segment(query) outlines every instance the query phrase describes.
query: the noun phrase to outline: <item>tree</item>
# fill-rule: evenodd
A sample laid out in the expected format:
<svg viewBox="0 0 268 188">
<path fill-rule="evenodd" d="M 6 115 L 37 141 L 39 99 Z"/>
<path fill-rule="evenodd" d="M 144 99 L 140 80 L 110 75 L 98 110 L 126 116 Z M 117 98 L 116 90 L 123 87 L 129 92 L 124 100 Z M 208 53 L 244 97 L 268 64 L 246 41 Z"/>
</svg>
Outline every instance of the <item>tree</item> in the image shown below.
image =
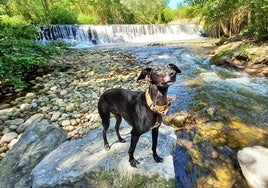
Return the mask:
<svg viewBox="0 0 268 188">
<path fill-rule="evenodd" d="M 186 0 L 188 4 L 196 8 L 200 13 L 206 29 L 213 37 L 218 37 L 223 35 L 229 37 L 235 34 L 242 34 L 259 39 L 268 39 L 268 23 L 267 19 L 268 15 L 268 0 L 253 0 L 255 1 L 247 0 L 191 0 Z"/>
<path fill-rule="evenodd" d="M 156 1 L 148 0 L 123 0 L 122 3 L 124 5 L 136 16 L 137 23 L 155 24 L 156 23 L 163 23 L 164 19 L 163 21 L 164 9 L 166 8 L 166 4 L 165 0 L 154 0 Z"/>
</svg>

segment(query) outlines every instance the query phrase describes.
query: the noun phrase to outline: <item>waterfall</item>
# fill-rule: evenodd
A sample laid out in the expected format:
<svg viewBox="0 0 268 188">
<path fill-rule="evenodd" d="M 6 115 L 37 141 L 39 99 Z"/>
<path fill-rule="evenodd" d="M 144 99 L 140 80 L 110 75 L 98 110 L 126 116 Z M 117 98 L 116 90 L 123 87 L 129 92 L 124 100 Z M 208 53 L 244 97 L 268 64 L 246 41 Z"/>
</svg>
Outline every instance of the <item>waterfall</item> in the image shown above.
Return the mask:
<svg viewBox="0 0 268 188">
<path fill-rule="evenodd" d="M 50 42 L 54 40 L 62 40 L 73 43 L 77 46 L 85 46 L 102 45 L 124 43 L 145 43 L 152 42 L 175 41 L 193 39 L 200 38 L 205 34 L 201 26 L 193 24 L 178 24 L 166 25 L 162 24 L 158 25 L 144 25 L 136 24 L 134 25 L 59 25 L 41 26 L 40 38 L 36 39 L 44 43 Z"/>
</svg>

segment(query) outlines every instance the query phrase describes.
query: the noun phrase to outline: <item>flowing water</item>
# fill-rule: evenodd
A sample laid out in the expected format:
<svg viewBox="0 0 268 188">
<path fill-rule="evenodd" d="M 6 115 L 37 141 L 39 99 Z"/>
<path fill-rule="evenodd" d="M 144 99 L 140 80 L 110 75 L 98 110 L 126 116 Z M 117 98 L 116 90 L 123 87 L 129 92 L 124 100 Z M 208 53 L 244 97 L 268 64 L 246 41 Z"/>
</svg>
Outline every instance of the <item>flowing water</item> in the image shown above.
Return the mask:
<svg viewBox="0 0 268 188">
<path fill-rule="evenodd" d="M 205 34 L 201 26 L 192 24 L 186 24 L 182 25 L 178 24 L 166 25 L 140 25 L 137 24 L 133 25 L 60 25 L 42 26 L 41 28 L 40 37 L 36 40 L 45 43 L 50 42 L 54 40 L 62 40 L 73 43 L 77 48 L 99 45 L 110 45 L 126 43 L 144 43 L 148 42 L 171 41 L 176 41 L 190 39 L 196 39 L 200 37 Z"/>
<path fill-rule="evenodd" d="M 54 26 L 50 28 L 43 28 L 39 40 L 43 41 L 48 41 L 56 39 L 60 39 L 75 40 L 76 47 L 109 44 L 113 44 L 113 46 L 98 48 L 106 48 L 115 53 L 123 52 L 135 55 L 138 64 L 143 66 L 174 63 L 181 69 L 182 73 L 178 75 L 176 83 L 169 88 L 169 95 L 175 98 L 171 105 L 168 115 L 175 116 L 180 113 L 191 114 L 194 118 L 190 126 L 181 128 L 177 131 L 178 143 L 174 157 L 174 162 L 176 177 L 176 187 L 243 187 L 247 186 L 242 176 L 236 157 L 236 152 L 243 147 L 257 145 L 268 146 L 268 80 L 264 78 L 252 76 L 232 70 L 218 67 L 209 63 L 209 57 L 200 56 L 192 50 L 184 46 L 177 45 L 163 46 L 157 45 L 151 46 L 139 44 L 133 45 L 127 45 L 124 43 L 137 43 L 151 41 L 157 42 L 161 39 L 172 40 L 201 38 L 202 30 L 198 27 L 191 25 L 184 26 L 180 25 L 167 26 L 167 25 L 154 26 L 146 25 L 127 26 L 117 25 L 113 26 Z"/>
<path fill-rule="evenodd" d="M 209 57 L 203 57 L 199 56 L 191 50 L 184 46 L 152 46 L 141 45 L 135 46 L 114 47 L 110 49 L 115 52 L 122 52 L 135 54 L 138 63 L 143 66 L 174 63 L 181 69 L 182 73 L 178 75 L 176 83 L 169 88 L 169 95 L 177 99 L 173 101 L 168 115 L 172 115 L 182 112 L 195 115 L 198 114 L 200 119 L 207 118 L 199 123 L 193 123 L 194 128 L 177 130 L 178 142 L 174 158 L 174 163 L 176 171 L 176 187 L 235 187 L 246 186 L 245 181 L 242 176 L 237 163 L 236 154 L 237 150 L 247 146 L 258 145 L 268 146 L 268 80 L 265 78 L 255 77 L 244 73 L 229 69 L 218 67 L 209 63 Z"/>
</svg>

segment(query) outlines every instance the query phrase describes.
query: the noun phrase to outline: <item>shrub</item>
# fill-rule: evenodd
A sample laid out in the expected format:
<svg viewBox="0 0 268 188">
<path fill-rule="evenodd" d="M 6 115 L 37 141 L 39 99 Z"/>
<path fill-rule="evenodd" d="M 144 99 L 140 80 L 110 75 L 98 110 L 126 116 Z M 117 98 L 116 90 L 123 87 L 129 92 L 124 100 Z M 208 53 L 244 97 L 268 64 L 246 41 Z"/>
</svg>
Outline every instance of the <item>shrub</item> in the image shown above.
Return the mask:
<svg viewBox="0 0 268 188">
<path fill-rule="evenodd" d="M 38 29 L 35 27 L 30 25 L 26 26 L 15 26 L 7 25 L 2 23 L 0 26 L 0 83 L 3 83 L 5 81 L 9 81 L 16 87 L 25 87 L 26 85 L 24 81 L 26 73 L 30 71 L 35 67 L 44 64 L 45 60 L 50 58 L 59 53 L 59 50 L 54 46 L 47 46 L 40 44 L 35 43 L 34 40 L 38 34 Z"/>
</svg>

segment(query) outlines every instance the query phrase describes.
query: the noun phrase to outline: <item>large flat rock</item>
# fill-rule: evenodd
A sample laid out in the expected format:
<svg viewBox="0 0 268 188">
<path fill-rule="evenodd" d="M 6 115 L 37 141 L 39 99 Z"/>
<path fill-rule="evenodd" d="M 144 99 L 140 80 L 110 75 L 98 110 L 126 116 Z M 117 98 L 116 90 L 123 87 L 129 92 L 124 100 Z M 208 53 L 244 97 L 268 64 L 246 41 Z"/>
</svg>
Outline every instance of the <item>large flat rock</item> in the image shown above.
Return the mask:
<svg viewBox="0 0 268 188">
<path fill-rule="evenodd" d="M 98 172 L 102 170 L 107 171 L 117 171 L 119 175 L 127 178 L 132 176 L 133 174 L 137 174 L 149 177 L 155 176 L 159 176 L 167 180 L 175 177 L 173 162 L 173 156 L 176 144 L 176 138 L 173 128 L 161 124 L 158 141 L 158 154 L 165 159 L 163 163 L 156 163 L 152 156 L 151 146 L 152 144 L 151 131 L 141 136 L 134 154 L 135 158 L 142 163 L 136 168 L 131 167 L 128 161 L 128 151 L 130 143 L 130 135 L 131 127 L 126 122 L 122 121 L 120 132 L 123 138 L 126 138 L 127 142 L 125 143 L 119 143 L 114 128 L 114 120 L 112 120 L 110 128 L 108 132 L 108 138 L 111 148 L 108 152 L 104 149 L 102 135 L 102 127 L 91 131 L 87 135 L 80 139 L 65 142 L 43 159 L 33 170 L 31 174 L 33 179 L 33 187 L 52 187 L 62 185 L 69 185 L 75 182 L 81 182 L 86 176 L 92 172 Z"/>
</svg>

